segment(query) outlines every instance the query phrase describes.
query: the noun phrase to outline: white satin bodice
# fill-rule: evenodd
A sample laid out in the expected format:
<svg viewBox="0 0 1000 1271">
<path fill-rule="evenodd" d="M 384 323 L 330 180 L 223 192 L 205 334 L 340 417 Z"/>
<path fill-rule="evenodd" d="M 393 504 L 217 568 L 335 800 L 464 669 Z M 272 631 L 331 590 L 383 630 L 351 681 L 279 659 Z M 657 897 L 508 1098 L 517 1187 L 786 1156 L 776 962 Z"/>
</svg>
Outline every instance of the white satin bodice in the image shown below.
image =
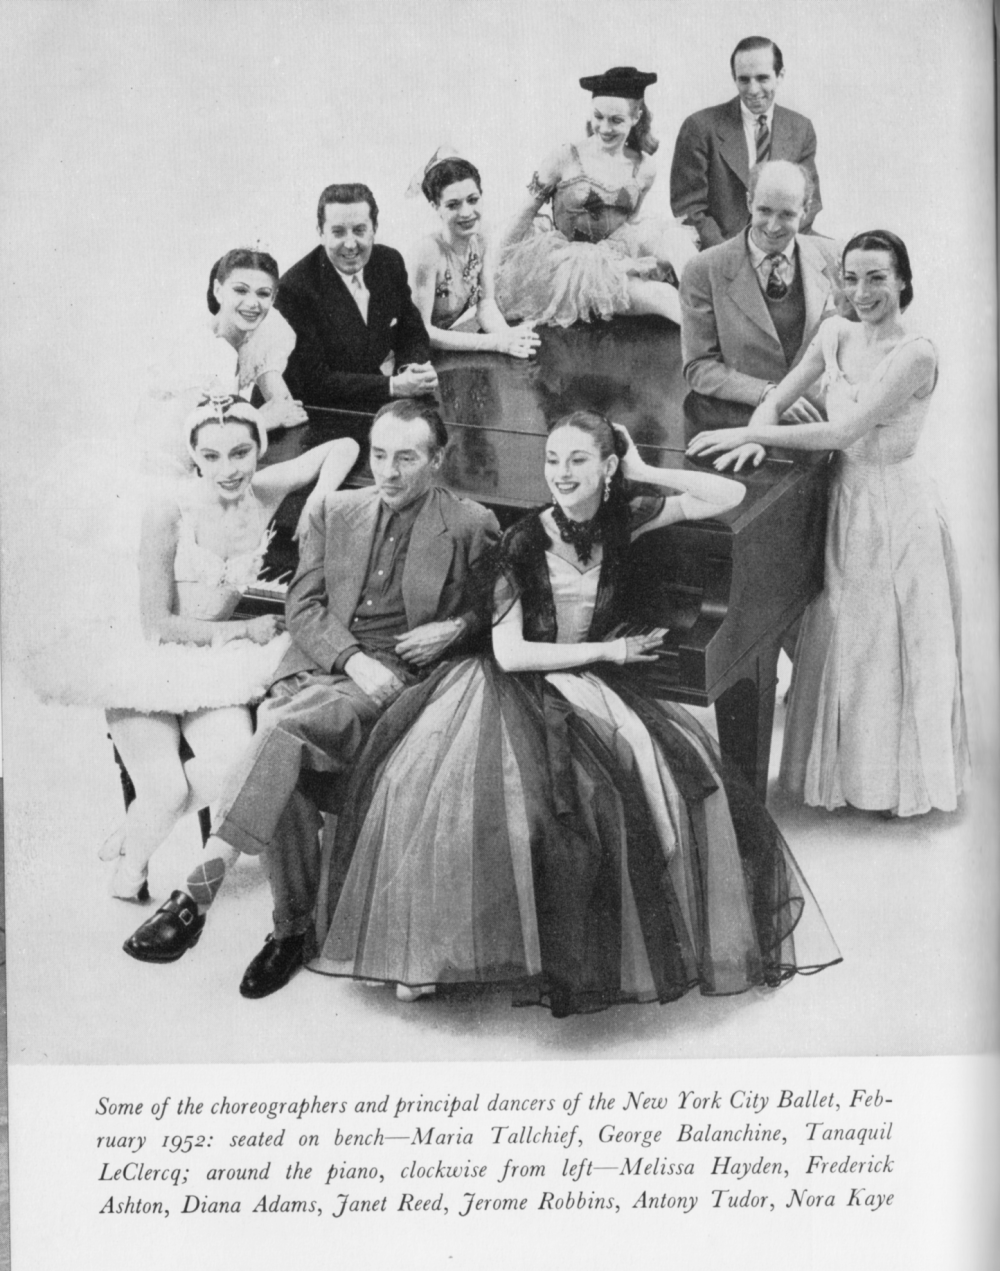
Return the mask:
<svg viewBox="0 0 1000 1271">
<path fill-rule="evenodd" d="M 546 558 L 556 615 L 557 629 L 556 643 L 581 643 L 587 641 L 596 601 L 600 572 L 599 563 L 581 573 L 576 567 L 553 552 L 547 551 Z"/>
</svg>

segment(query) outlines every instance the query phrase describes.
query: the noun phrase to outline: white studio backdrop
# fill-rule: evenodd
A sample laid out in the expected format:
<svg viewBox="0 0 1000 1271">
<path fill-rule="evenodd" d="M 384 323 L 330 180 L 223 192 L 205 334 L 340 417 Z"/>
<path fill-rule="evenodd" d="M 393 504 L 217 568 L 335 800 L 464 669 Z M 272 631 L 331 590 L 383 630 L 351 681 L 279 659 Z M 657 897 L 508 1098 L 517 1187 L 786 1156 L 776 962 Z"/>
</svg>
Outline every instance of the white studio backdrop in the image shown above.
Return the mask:
<svg viewBox="0 0 1000 1271">
<path fill-rule="evenodd" d="M 824 204 L 817 229 L 841 240 L 864 228 L 889 227 L 907 240 L 916 274 L 912 324 L 935 339 L 941 354 L 941 384 L 923 448 L 948 505 L 964 576 L 969 717 L 979 771 L 996 771 L 996 351 L 992 93 L 992 13 L 988 0 L 779 0 L 764 4 L 718 0 L 382 0 L 181 0 L 158 2 L 7 0 L 0 86 L 5 100 L 0 334 L 3 429 L 2 571 L 6 660 L 37 640 L 81 584 L 78 548 L 100 541 L 120 438 L 129 427 L 148 366 L 171 334 L 200 319 L 209 266 L 225 249 L 261 240 L 285 269 L 314 246 L 316 195 L 330 181 L 364 180 L 381 203 L 380 240 L 403 250 L 436 223 L 424 200 L 403 197 L 411 177 L 443 140 L 459 146 L 482 170 L 489 219 L 499 227 L 518 206 L 534 167 L 552 146 L 581 134 L 589 103 L 577 79 L 621 63 L 658 72 L 647 97 L 661 145 L 649 210 L 667 213 L 670 158 L 684 116 L 734 95 L 727 58 L 738 39 L 753 32 L 774 38 L 786 55 L 780 101 L 814 120 Z M 9 777 L 23 713 L 39 710 L 27 693 L 5 699 Z"/>
</svg>

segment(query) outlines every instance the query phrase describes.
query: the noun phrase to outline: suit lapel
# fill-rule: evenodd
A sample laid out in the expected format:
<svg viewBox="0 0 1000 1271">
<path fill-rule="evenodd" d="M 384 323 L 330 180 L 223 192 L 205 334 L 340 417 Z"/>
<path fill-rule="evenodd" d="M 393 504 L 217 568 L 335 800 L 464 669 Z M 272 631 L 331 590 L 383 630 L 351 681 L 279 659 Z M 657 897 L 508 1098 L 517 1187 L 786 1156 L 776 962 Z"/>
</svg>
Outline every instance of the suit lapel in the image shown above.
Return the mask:
<svg viewBox="0 0 1000 1271">
<path fill-rule="evenodd" d="M 729 284 L 728 293 L 733 303 L 764 333 L 774 342 L 780 344 L 775 327 L 768 310 L 754 269 L 745 236 L 741 235 L 734 240 L 733 263 Z"/>
<path fill-rule="evenodd" d="M 826 270 L 826 262 L 804 238 L 797 237 L 798 260 L 802 275 L 805 306 L 805 326 L 803 344 L 804 349 L 815 333 L 827 307 L 833 287 L 832 280 Z"/>
<path fill-rule="evenodd" d="M 382 333 L 387 326 L 385 314 L 387 298 L 378 259 L 378 248 L 376 244 L 365 270 L 364 275 L 365 284 L 369 292 L 368 318 L 366 336 L 369 354 L 372 359 L 380 362 L 384 354 L 384 338 Z"/>
<path fill-rule="evenodd" d="M 441 494 L 433 488 L 414 524 L 403 572 L 402 587 L 404 607 L 410 629 L 436 619 L 441 594 L 450 570 L 454 552 L 454 543 L 440 509 Z"/>
<path fill-rule="evenodd" d="M 783 108 L 776 105 L 772 117 L 772 128 L 770 152 L 770 159 L 784 159 L 797 154 L 793 142 L 791 118 Z"/>
<path fill-rule="evenodd" d="M 363 349 L 367 341 L 367 328 L 355 301 L 343 279 L 326 257 L 324 252 L 320 262 L 320 292 L 325 313 L 337 337 L 342 341 L 349 342 L 356 349 Z"/>
<path fill-rule="evenodd" d="M 380 501 L 377 491 L 372 490 L 369 498 L 349 506 L 335 514 L 340 522 L 331 527 L 335 541 L 327 554 L 328 566 L 328 596 L 336 614 L 345 625 L 349 623 L 355 612 L 363 588 L 377 523 Z"/>
<path fill-rule="evenodd" d="M 726 110 L 716 126 L 716 133 L 719 143 L 719 152 L 726 163 L 746 188 L 749 177 L 749 162 L 738 97 L 726 106 Z"/>
</svg>

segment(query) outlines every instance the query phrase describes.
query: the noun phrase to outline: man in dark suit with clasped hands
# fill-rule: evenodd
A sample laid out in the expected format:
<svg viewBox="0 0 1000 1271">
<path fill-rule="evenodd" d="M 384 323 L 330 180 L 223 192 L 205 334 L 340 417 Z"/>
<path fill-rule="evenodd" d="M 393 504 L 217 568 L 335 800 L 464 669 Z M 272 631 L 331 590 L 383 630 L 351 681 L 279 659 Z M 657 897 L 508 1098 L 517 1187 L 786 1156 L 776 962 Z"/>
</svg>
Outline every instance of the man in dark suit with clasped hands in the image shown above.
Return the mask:
<svg viewBox="0 0 1000 1271">
<path fill-rule="evenodd" d="M 810 177 L 811 201 L 802 218 L 799 233 L 807 232 L 822 205 L 815 162 L 817 143 L 813 126 L 807 117 L 774 104 L 784 73 L 782 51 L 767 37 L 753 36 L 741 40 L 731 56 L 730 65 L 738 96 L 728 102 L 699 111 L 685 119 L 678 134 L 671 171 L 671 203 L 674 214 L 696 229 L 703 249 L 736 237 L 746 226 L 749 170 L 763 161 L 784 159 L 804 167 Z"/>
<path fill-rule="evenodd" d="M 321 193 L 316 214 L 320 245 L 282 275 L 275 304 L 296 333 L 296 345 L 288 361 L 285 379 L 292 393 L 306 405 L 374 412 L 392 399 L 430 394 L 437 388 L 437 374 L 429 363 L 430 347 L 424 323 L 412 300 L 401 253 L 375 242 L 379 213 L 373 194 L 365 184 L 331 184 Z"/>
<path fill-rule="evenodd" d="M 454 654 L 484 621 L 468 596 L 471 568 L 500 535 L 493 513 L 436 485 L 448 434 L 434 403 L 425 399 L 390 403 L 377 413 L 369 437 L 374 487 L 333 493 L 313 509 L 301 542 L 299 566 L 287 594 L 286 621 L 292 640 L 259 711 L 256 736 L 219 800 L 212 836 L 206 845 L 205 885 L 196 897 L 179 891 L 131 938 L 142 946 L 131 955 L 152 962 L 175 961 L 197 942 L 223 871 L 217 868 L 233 849 L 252 854 L 265 853 L 274 904 L 274 930 L 248 967 L 239 989 L 243 997 L 262 998 L 283 987 L 312 953 L 313 916 L 320 884 L 320 805 L 326 803 L 329 776 L 348 773 L 376 720 L 395 698 L 445 656 Z"/>
</svg>

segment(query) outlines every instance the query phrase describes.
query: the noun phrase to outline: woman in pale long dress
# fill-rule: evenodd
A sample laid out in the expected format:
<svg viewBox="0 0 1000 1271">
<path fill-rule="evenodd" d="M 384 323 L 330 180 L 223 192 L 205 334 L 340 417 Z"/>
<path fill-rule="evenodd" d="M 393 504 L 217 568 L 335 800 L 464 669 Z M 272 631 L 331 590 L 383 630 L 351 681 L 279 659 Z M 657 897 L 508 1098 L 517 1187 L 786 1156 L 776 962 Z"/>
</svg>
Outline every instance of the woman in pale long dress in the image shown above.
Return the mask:
<svg viewBox="0 0 1000 1271">
<path fill-rule="evenodd" d="M 957 808 L 968 763 L 961 669 L 959 576 L 947 523 L 937 490 L 915 453 L 937 380 L 937 353 L 929 340 L 906 329 L 900 317 L 914 295 L 907 248 L 895 234 L 879 230 L 858 235 L 846 245 L 842 260 L 844 289 L 861 322 L 832 318 L 824 323 L 803 360 L 756 409 L 747 428 L 699 434 L 691 444 L 690 454 L 722 453 L 715 466 L 761 458 L 763 445 L 838 452 L 830 496 L 823 592 L 805 614 L 798 639 L 781 768 L 782 782 L 808 804 L 833 809 L 844 805 L 903 816 Z M 829 422 L 778 426 L 780 413 L 823 374 Z"/>
<path fill-rule="evenodd" d="M 182 440 L 182 424 L 201 396 L 210 393 L 240 396 L 249 401 L 256 388 L 264 399 L 259 418 L 267 431 L 307 422 L 306 411 L 292 397 L 283 377 L 288 359 L 295 345 L 295 333 L 274 306 L 279 278 L 277 263 L 268 252 L 240 247 L 228 252 L 211 267 L 207 292 L 207 311 L 174 339 L 166 341 L 152 367 L 136 423 L 141 464 L 147 473 L 174 475 L 191 473 L 190 459 Z"/>
<path fill-rule="evenodd" d="M 608 319 L 617 314 L 655 314 L 680 323 L 680 307 L 677 286 L 685 263 L 696 254 L 696 237 L 691 229 L 670 218 L 641 218 L 641 208 L 657 174 L 652 156 L 659 144 L 650 132 L 651 116 L 642 96 L 657 74 L 619 66 L 602 75 L 582 78 L 579 84 L 593 96 L 585 137 L 560 147 L 540 164 L 529 185 L 529 197 L 506 234 L 496 284 L 497 301 L 504 316 L 533 323 L 565 326 L 595 318 Z M 535 220 L 545 204 L 551 202 L 552 220 L 545 228 Z"/>
<path fill-rule="evenodd" d="M 472 163 L 441 147 L 425 168 L 419 187 L 441 220 L 441 229 L 419 241 L 411 254 L 408 266 L 413 299 L 425 323 L 432 347 L 444 351 L 496 352 L 519 358 L 529 358 L 540 342 L 530 323 L 509 327 L 494 299 L 495 246 L 483 229 L 482 184 L 479 172 Z"/>
<path fill-rule="evenodd" d="M 511 983 L 517 1003 L 545 1004 L 559 1017 L 629 1002 L 670 1001 L 697 987 L 705 994 L 734 994 L 834 963 L 840 956 L 780 834 L 753 792 L 720 758 L 715 743 L 683 708 L 657 700 L 644 674 L 665 632 L 619 636 L 621 587 L 630 542 L 641 533 L 684 519 L 719 515 L 742 500 L 743 485 L 705 473 L 651 468 L 603 416 L 581 410 L 554 423 L 546 444 L 545 473 L 555 502 L 510 527 L 486 576 L 484 594 L 494 608 L 493 656 L 450 663 L 402 696 L 380 720 L 355 768 L 338 827 L 327 909 L 331 916 L 315 971 L 398 984 L 397 996 L 410 1001 L 453 983 Z M 622 475 L 673 491 L 664 498 L 629 498 Z"/>
</svg>

